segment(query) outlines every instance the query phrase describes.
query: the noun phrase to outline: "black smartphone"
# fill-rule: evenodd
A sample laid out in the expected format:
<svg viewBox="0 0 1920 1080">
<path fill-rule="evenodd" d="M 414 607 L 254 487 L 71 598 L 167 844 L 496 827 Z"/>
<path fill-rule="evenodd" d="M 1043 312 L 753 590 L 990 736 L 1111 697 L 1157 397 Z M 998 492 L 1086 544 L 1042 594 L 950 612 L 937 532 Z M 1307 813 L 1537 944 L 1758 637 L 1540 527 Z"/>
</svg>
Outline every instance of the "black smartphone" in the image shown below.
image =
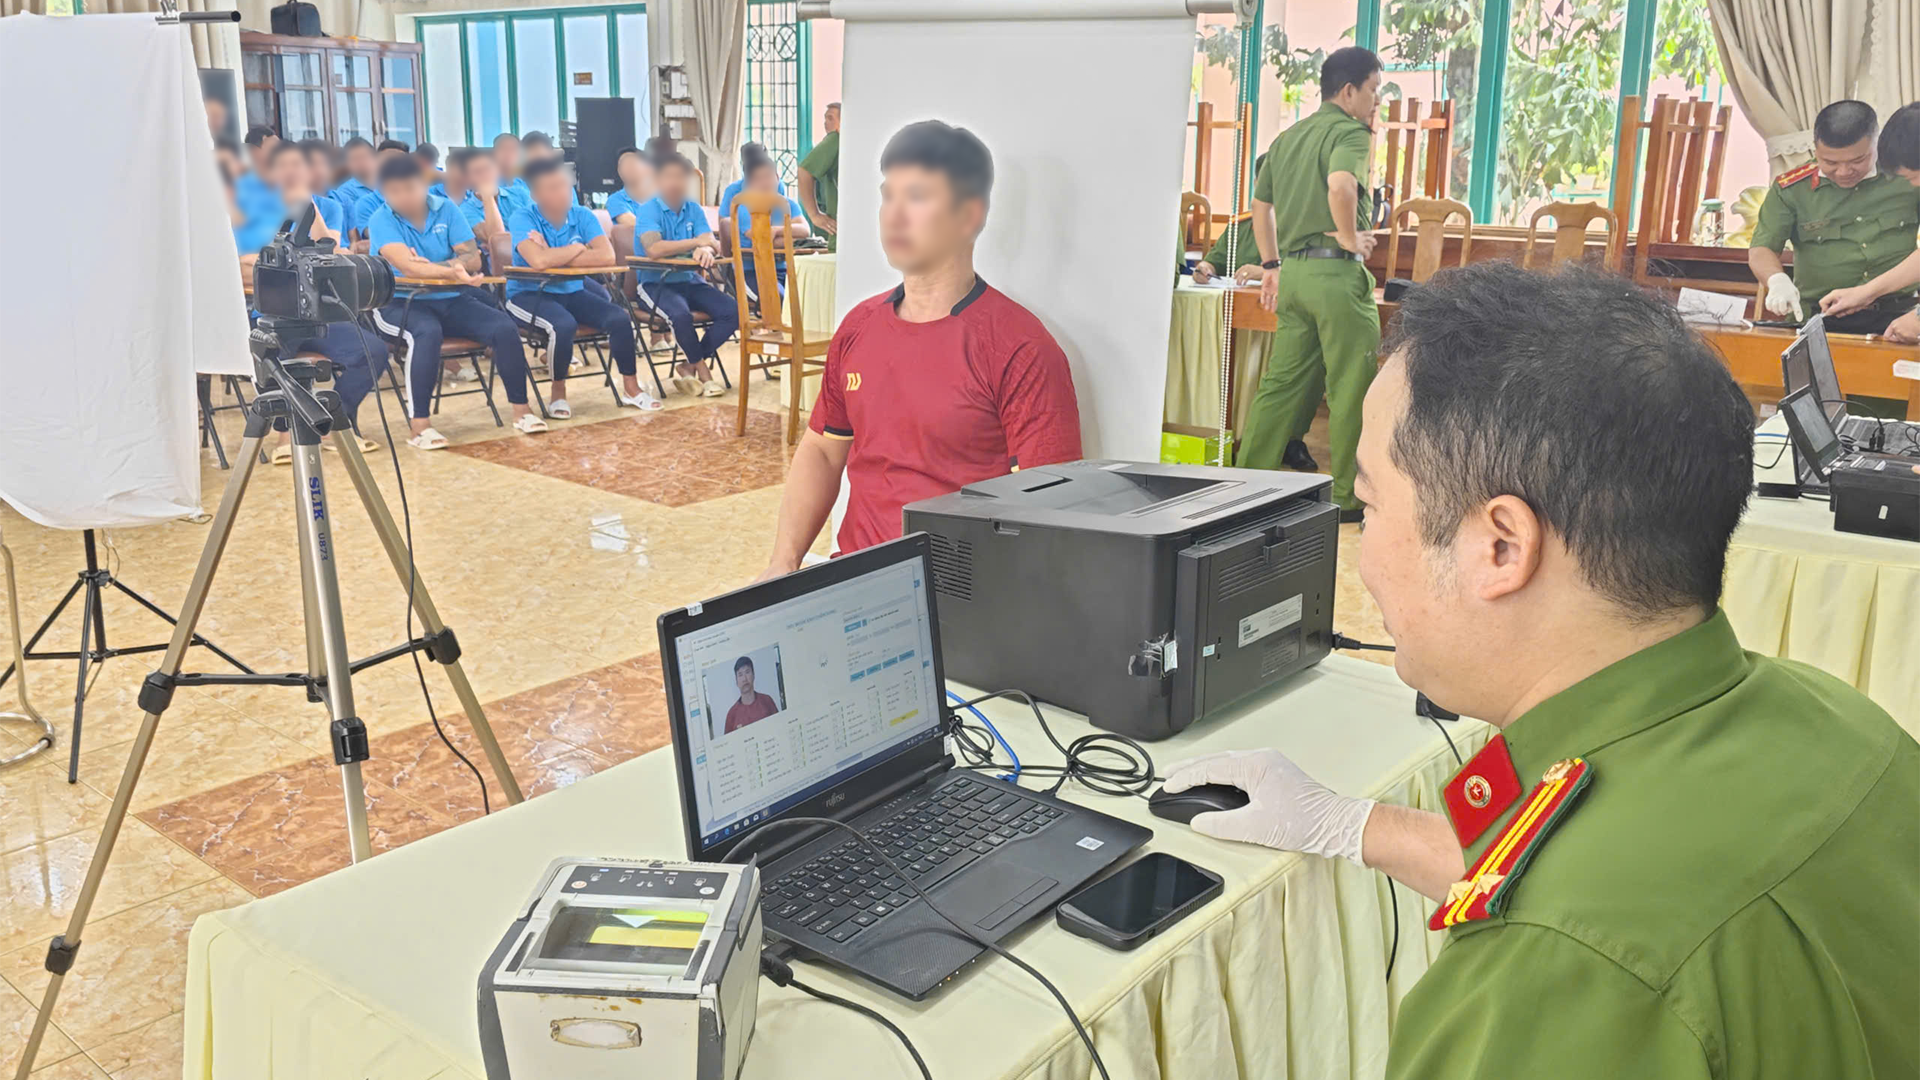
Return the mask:
<svg viewBox="0 0 1920 1080">
<path fill-rule="evenodd" d="M 1063 929 L 1120 950 L 1131 950 L 1222 893 L 1223 879 L 1211 871 L 1167 854 L 1155 851 L 1063 899 L 1056 908 L 1056 921 Z"/>
</svg>

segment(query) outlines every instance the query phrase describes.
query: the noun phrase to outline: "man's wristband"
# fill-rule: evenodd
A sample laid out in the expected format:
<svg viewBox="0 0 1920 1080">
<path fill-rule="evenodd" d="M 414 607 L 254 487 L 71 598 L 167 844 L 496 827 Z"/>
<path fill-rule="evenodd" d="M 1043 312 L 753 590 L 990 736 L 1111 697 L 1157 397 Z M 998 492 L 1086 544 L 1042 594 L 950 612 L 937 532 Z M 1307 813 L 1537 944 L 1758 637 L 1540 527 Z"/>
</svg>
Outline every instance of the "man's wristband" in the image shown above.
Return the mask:
<svg viewBox="0 0 1920 1080">
<path fill-rule="evenodd" d="M 1266 260 L 1261 263 L 1262 270 L 1270 270 L 1279 269 L 1282 260 L 1276 259 Z"/>
</svg>

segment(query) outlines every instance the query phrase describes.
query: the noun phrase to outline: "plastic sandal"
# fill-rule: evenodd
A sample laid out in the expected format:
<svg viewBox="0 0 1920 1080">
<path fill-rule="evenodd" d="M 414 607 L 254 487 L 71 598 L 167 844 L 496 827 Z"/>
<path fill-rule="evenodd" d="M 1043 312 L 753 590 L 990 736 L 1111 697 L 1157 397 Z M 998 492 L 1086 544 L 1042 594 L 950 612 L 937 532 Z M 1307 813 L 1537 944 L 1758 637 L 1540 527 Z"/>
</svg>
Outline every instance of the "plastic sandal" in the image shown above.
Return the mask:
<svg viewBox="0 0 1920 1080">
<path fill-rule="evenodd" d="M 536 414 L 530 412 L 520 416 L 514 421 L 513 428 L 520 433 L 526 434 L 545 433 L 550 429 L 544 420 Z"/>
<path fill-rule="evenodd" d="M 270 456 L 271 462 L 275 465 L 290 465 L 293 456 L 291 444 L 281 444 L 272 450 Z"/>
<path fill-rule="evenodd" d="M 573 416 L 570 405 L 565 399 L 557 399 L 548 403 L 547 411 L 550 417 L 557 419 L 567 419 Z"/>
<path fill-rule="evenodd" d="M 629 396 L 622 392 L 617 392 L 621 406 L 629 406 L 646 412 L 659 411 L 665 408 L 664 404 L 643 390 L 634 396 Z"/>
<path fill-rule="evenodd" d="M 449 444 L 447 439 L 434 428 L 429 427 L 409 438 L 407 444 L 417 449 L 430 451 L 445 449 Z"/>
<path fill-rule="evenodd" d="M 711 398 L 723 396 L 726 390 L 718 380 L 709 380 L 703 384 L 702 392 L 702 396 Z"/>
</svg>

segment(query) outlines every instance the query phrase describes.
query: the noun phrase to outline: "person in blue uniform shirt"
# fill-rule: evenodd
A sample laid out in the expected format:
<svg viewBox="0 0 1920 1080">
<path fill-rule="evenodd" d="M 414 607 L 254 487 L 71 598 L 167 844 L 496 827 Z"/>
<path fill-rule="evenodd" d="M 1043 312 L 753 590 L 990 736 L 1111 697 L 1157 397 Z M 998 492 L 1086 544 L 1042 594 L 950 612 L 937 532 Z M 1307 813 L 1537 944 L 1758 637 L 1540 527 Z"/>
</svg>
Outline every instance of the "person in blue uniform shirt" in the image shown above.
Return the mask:
<svg viewBox="0 0 1920 1080">
<path fill-rule="evenodd" d="M 338 235 L 339 244 L 343 250 L 346 246 L 346 207 L 331 192 L 335 160 L 332 147 L 323 139 L 302 140 L 298 145 L 308 169 L 308 188 L 316 205 L 325 219 Z"/>
<path fill-rule="evenodd" d="M 429 193 L 444 198 L 449 197 L 445 173 L 441 168 L 440 151 L 436 146 L 427 142 L 418 143 L 410 152 L 421 164 L 429 181 Z"/>
<path fill-rule="evenodd" d="M 635 249 L 653 258 L 692 258 L 699 269 L 636 267 L 637 295 L 643 304 L 669 321 L 685 358 L 674 369 L 673 383 L 684 393 L 716 397 L 724 393 L 723 385 L 715 379 L 711 365 L 721 345 L 731 338 L 738 326 L 737 302 L 705 279 L 717 256 L 719 245 L 708 226 L 704 209 L 688 194 L 692 168 L 687 158 L 675 152 L 655 162 L 656 195 L 636 211 Z M 711 320 L 703 335 L 697 332 L 692 317 L 697 311 Z"/>
<path fill-rule="evenodd" d="M 653 197 L 655 187 L 653 166 L 644 153 L 636 147 L 626 147 L 616 154 L 616 170 L 623 187 L 608 197 L 605 208 L 614 224 L 635 224 L 639 207 Z"/>
<path fill-rule="evenodd" d="M 368 245 L 370 220 L 374 214 L 385 206 L 384 181 L 378 181 L 349 208 L 348 220 L 350 229 L 359 235 L 359 241 L 354 245 L 354 250 L 364 253 L 374 249 Z M 380 145 L 376 155 L 377 169 L 384 170 L 384 166 L 391 161 L 410 157 L 404 145 L 389 139 Z"/>
<path fill-rule="evenodd" d="M 259 251 L 276 236 L 284 223 L 297 220 L 311 203 L 317 211 L 308 236 L 312 239 L 342 242 L 338 202 L 323 194 L 316 194 L 312 184 L 313 174 L 302 146 L 281 141 L 267 154 L 268 196 L 234 233 L 243 276 L 250 280 Z M 389 353 L 387 344 L 350 320 L 327 324 L 318 335 L 300 340 L 281 340 L 283 360 L 303 354 L 322 354 L 339 366 L 332 383 L 358 433 L 358 409 L 386 365 Z M 291 463 L 291 448 L 284 439 L 270 457 L 275 464 Z M 379 443 L 357 434 L 363 453 L 377 450 Z M 325 215 L 329 207 L 332 211 L 331 221 Z"/>
<path fill-rule="evenodd" d="M 530 206 L 532 201 L 519 174 L 522 163 L 522 151 L 520 139 L 511 133 L 503 133 L 495 137 L 492 146 L 492 155 L 496 171 L 501 213 L 509 216 L 514 210 Z"/>
<path fill-rule="evenodd" d="M 245 137 L 244 169 L 235 175 L 235 201 L 242 214 L 252 216 L 271 207 L 275 199 L 270 182 L 266 178 L 267 156 L 280 141 L 270 128 L 258 124 L 248 130 Z"/>
<path fill-rule="evenodd" d="M 489 348 L 515 417 L 513 428 L 524 435 L 547 431 L 547 425 L 527 404 L 528 367 L 517 327 L 484 291 L 471 287 L 481 260 L 471 228 L 450 201 L 429 194 L 421 165 L 403 152 L 381 163 L 379 182 L 385 202 L 367 223 L 372 250 L 391 264 L 397 276 L 433 281 L 444 284 L 397 287 L 395 302 L 373 314 L 379 330 L 404 345 L 405 384 L 412 437 L 408 444 L 423 450 L 443 449 L 448 441 L 432 427 L 429 414 L 435 384 L 441 370 L 440 349 L 445 337 L 466 337 Z"/>
<path fill-rule="evenodd" d="M 751 215 L 748 208 L 728 200 L 727 205 L 733 206 L 733 248 L 743 261 L 743 270 L 749 298 L 755 304 L 760 303 L 759 283 L 751 250 Z M 742 190 L 767 194 L 786 195 L 771 157 L 762 154 L 751 162 L 742 181 Z M 774 248 L 777 252 L 782 246 L 782 227 L 790 221 L 795 241 L 810 235 L 809 224 L 798 201 L 790 196 L 786 196 L 784 205 L 776 207 L 772 215 Z M 787 269 L 783 256 L 776 259 L 776 278 L 780 293 L 784 297 Z"/>
<path fill-rule="evenodd" d="M 548 413 L 561 419 L 572 415 L 565 393 L 575 334 L 582 325 L 598 328 L 608 335 L 610 350 L 624 381 L 619 403 L 646 411 L 657 411 L 663 405 L 642 389 L 637 376 L 634 329 L 625 311 L 606 296 L 586 289 L 586 277 L 539 278 L 510 277 L 507 286 L 507 309 L 517 322 L 545 333 L 553 375 Z M 618 266 L 613 247 L 592 210 L 576 203 L 565 171 L 557 161 L 542 159 L 531 162 L 523 172 L 536 201 L 532 209 L 516 210 L 509 222 L 514 265 L 543 269 Z"/>
<path fill-rule="evenodd" d="M 770 156 L 761 143 L 749 142 L 742 145 L 740 153 L 742 176 L 731 182 L 723 189 L 719 205 L 721 218 L 725 220 L 731 215 L 734 197 L 745 188 L 748 179 L 759 162 L 772 163 Z M 785 184 L 778 179 L 776 171 L 774 190 L 783 195 L 788 194 Z"/>
<path fill-rule="evenodd" d="M 506 220 L 510 213 L 521 208 L 504 197 L 495 159 L 485 151 L 474 149 L 467 152 L 462 169 L 467 192 L 458 207 L 482 245 L 490 244 L 492 236 L 506 230 Z"/>
<path fill-rule="evenodd" d="M 354 136 L 345 143 L 342 152 L 343 166 L 347 175 L 334 186 L 330 192 L 350 215 L 361 197 L 371 191 L 375 182 L 378 163 L 373 145 L 366 138 Z"/>
</svg>

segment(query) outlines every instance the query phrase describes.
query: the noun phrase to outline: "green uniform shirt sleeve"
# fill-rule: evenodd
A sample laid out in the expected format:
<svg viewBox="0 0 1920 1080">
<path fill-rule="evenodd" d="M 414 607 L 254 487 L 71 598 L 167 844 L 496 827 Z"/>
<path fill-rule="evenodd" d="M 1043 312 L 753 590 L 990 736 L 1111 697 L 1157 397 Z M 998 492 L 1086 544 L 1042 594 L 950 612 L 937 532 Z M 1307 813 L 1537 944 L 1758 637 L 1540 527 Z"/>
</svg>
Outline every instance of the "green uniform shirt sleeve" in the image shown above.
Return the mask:
<svg viewBox="0 0 1920 1080">
<path fill-rule="evenodd" d="M 1273 176 L 1276 155 L 1269 152 L 1256 173 L 1252 195 L 1255 200 L 1270 204 L 1275 203 Z"/>
<path fill-rule="evenodd" d="M 1510 923 L 1456 935 L 1402 1004 L 1391 1042 L 1386 1080 L 1477 1080 L 1481 1078 L 1553 1077 L 1557 1080 L 1619 1080 L 1630 1077 L 1657 1077 L 1663 1080 L 1709 1080 L 1712 1074 L 1703 1045 L 1654 989 L 1608 959 L 1555 929 Z"/>
<path fill-rule="evenodd" d="M 1223 230 L 1214 242 L 1203 260 L 1212 266 L 1214 273 L 1220 274 L 1229 273 L 1227 247 L 1228 238 L 1231 234 L 1230 230 Z"/>
<path fill-rule="evenodd" d="M 1777 253 L 1782 251 L 1791 238 L 1797 216 L 1788 204 L 1781 188 L 1770 184 L 1762 201 L 1750 246 L 1765 248 Z"/>
<path fill-rule="evenodd" d="M 1336 138 L 1331 149 L 1327 167 L 1327 176 L 1342 172 L 1349 173 L 1358 180 L 1363 180 L 1367 174 L 1368 157 L 1371 145 L 1371 132 L 1356 123 L 1349 129 L 1341 132 Z"/>
<path fill-rule="evenodd" d="M 817 179 L 831 175 L 837 166 L 838 150 L 838 132 L 832 132 L 823 138 L 800 163 L 799 166 Z"/>
</svg>

